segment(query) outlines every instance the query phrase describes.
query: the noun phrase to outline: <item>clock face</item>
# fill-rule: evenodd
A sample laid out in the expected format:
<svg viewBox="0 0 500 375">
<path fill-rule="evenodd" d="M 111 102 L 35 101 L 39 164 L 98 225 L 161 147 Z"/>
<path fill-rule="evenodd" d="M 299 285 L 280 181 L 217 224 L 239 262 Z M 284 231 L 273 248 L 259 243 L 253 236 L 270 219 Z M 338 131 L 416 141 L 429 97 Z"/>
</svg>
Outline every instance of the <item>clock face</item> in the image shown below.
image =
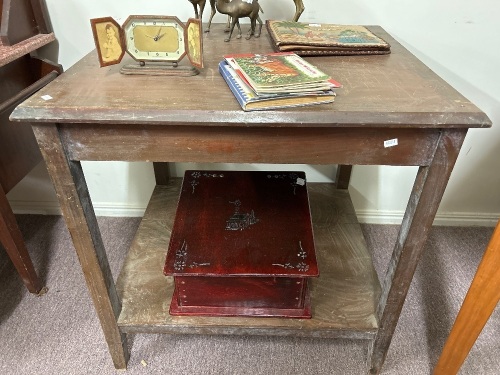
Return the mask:
<svg viewBox="0 0 500 375">
<path fill-rule="evenodd" d="M 178 62 L 185 56 L 186 52 L 184 37 L 185 26 L 175 17 L 167 16 L 130 16 L 125 22 L 122 27 L 124 34 L 125 44 L 127 52 L 137 61 L 159 61 Z"/>
</svg>

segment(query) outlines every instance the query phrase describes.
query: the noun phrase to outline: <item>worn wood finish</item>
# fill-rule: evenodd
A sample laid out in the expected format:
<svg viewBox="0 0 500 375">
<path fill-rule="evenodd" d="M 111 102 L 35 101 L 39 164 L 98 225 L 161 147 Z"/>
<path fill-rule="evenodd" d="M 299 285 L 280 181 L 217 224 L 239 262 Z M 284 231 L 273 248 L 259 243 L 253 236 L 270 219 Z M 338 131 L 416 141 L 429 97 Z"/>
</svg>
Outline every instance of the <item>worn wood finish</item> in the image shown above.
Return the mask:
<svg viewBox="0 0 500 375">
<path fill-rule="evenodd" d="M 352 165 L 338 165 L 336 176 L 335 183 L 338 189 L 348 189 L 349 184 L 352 170 Z"/>
<path fill-rule="evenodd" d="M 500 300 L 500 221 L 499 221 L 489 242 L 461 308 L 456 319 L 433 374 L 436 375 L 452 375 L 457 374 L 461 367 L 469 352 L 490 316 Z"/>
<path fill-rule="evenodd" d="M 14 45 L 25 40 L 42 33 L 46 34 L 52 31 L 48 19 L 48 14 L 44 0 L 3 0 L 0 4 L 2 10 L 1 15 L 0 38 L 3 45 Z"/>
<path fill-rule="evenodd" d="M 260 38 L 222 43 L 223 25 L 215 25 L 211 32 L 204 35 L 204 62 L 206 67 L 196 77 L 165 77 L 161 85 L 156 77 L 119 75 L 120 64 L 100 70 L 96 52 L 92 52 L 71 68 L 68 73 L 58 78 L 57 83 L 42 90 L 40 94 L 50 94 L 55 100 L 44 101 L 37 96 L 24 103 L 16 110 L 14 118 L 49 122 L 98 123 L 104 128 L 111 124 L 122 123 L 134 126 L 138 124 L 181 124 L 191 126 L 239 126 L 243 124 L 268 127 L 274 126 L 299 127 L 311 126 L 334 127 L 425 127 L 429 128 L 452 127 L 484 127 L 489 125 L 488 117 L 418 60 L 380 27 L 369 27 L 373 32 L 391 44 L 392 54 L 376 56 L 355 56 L 315 57 L 306 59 L 326 72 L 343 84 L 333 104 L 273 111 L 243 112 L 218 71 L 217 67 L 224 53 L 272 52 L 265 30 Z M 147 94 L 140 90 L 130 90 L 125 87 L 147 87 Z M 131 63 L 132 59 L 127 57 L 123 64 Z"/>
<path fill-rule="evenodd" d="M 29 292 L 37 294 L 42 290 L 43 285 L 36 273 L 15 218 L 0 182 L 0 241 L 13 263 L 24 284 Z"/>
<path fill-rule="evenodd" d="M 34 36 L 39 33 L 35 17 L 31 3 L 31 0 L 4 0 L 0 30 L 0 39 L 4 45 L 13 45 Z"/>
<path fill-rule="evenodd" d="M 448 130 L 442 132 L 441 138 L 435 150 L 432 164 L 427 167 L 420 167 L 413 188 L 396 243 L 383 284 L 382 295 L 379 301 L 377 312 L 380 317 L 380 329 L 372 345 L 372 354 L 370 364 L 370 374 L 379 374 L 392 338 L 403 305 L 426 240 L 450 175 L 467 131 L 463 130 Z"/>
<path fill-rule="evenodd" d="M 156 184 L 159 185 L 166 185 L 168 182 L 170 178 L 169 163 L 161 162 L 153 162 L 153 166 Z"/>
<path fill-rule="evenodd" d="M 78 160 L 137 160 L 155 162 L 218 162 L 339 164 L 348 166 L 358 164 L 416 165 L 420 167 L 378 306 L 378 283 L 352 208 L 346 190 L 320 186 L 315 193 L 320 199 L 311 198 L 315 240 L 322 277 L 312 282 L 311 292 L 313 317 L 307 324 L 302 320 L 262 319 L 171 317 L 167 314 L 172 281 L 161 274 L 178 193 L 170 182 L 156 189 L 120 276 L 118 296 L 124 300 L 118 323 L 124 332 L 170 332 L 284 334 L 362 338 L 375 338 L 370 350 L 370 367 L 375 373 L 380 371 L 419 257 L 462 141 L 468 128 L 492 126 L 487 116 L 429 69 L 379 27 L 369 28 L 392 45 L 391 55 L 320 57 L 307 59 L 343 84 L 333 104 L 262 112 L 243 112 L 216 68 L 224 53 L 271 52 L 267 37 L 221 44 L 223 24 L 204 36 L 206 68 L 196 77 L 121 76 L 118 65 L 100 70 L 95 52 L 90 53 L 63 75 L 16 108 L 10 119 L 34 123 L 71 232 L 115 362 L 123 368 L 127 353 L 115 321 L 117 301 L 106 266 L 98 260 L 105 258 Z M 399 145 L 385 148 L 383 141 L 397 138 Z M 42 94 L 52 95 L 50 102 L 39 99 Z M 163 193 L 171 197 L 162 204 Z M 132 88 L 145 87 L 145 91 Z"/>
<path fill-rule="evenodd" d="M 42 295 L 48 289 L 43 287 L 42 281 L 38 278 L 16 222 L 15 217 L 5 195 L 34 168 L 43 159 L 32 131 L 30 124 L 14 124 L 9 121 L 9 116 L 16 105 L 55 78 L 56 73 L 45 77 L 47 69 L 41 68 L 50 65 L 47 60 L 41 60 L 27 54 L 54 39 L 53 35 L 49 38 L 35 38 L 12 47 L 8 47 L 0 44 L 0 240 L 29 292 Z M 4 2 L 0 2 L 1 7 Z"/>
<path fill-rule="evenodd" d="M 75 160 L 126 160 L 130 161 L 145 160 L 155 161 L 166 160 L 173 162 L 200 162 L 269 163 L 356 164 L 429 165 L 439 134 L 438 130 L 410 129 L 366 129 L 361 132 L 355 129 L 317 128 L 278 128 L 177 126 L 167 127 L 142 125 L 135 129 L 125 125 L 103 127 L 97 124 L 89 124 L 85 126 L 64 124 L 61 128 L 61 135 L 68 148 L 69 158 Z M 397 138 L 399 143 L 398 147 L 384 147 L 384 141 Z"/>
<path fill-rule="evenodd" d="M 102 241 L 81 166 L 79 162 L 69 161 L 66 156 L 64 147 L 60 140 L 56 125 L 45 124 L 40 126 L 34 125 L 33 129 L 45 160 L 60 203 L 61 209 L 73 241 L 80 263 L 82 267 L 89 292 L 92 298 L 114 363 L 116 368 L 126 368 L 128 357 L 128 349 L 125 335 L 121 333 L 116 321 L 121 309 L 121 304 L 116 292 L 115 286 Z"/>
<path fill-rule="evenodd" d="M 251 318 L 247 317 L 222 318 L 218 317 L 175 317 L 168 314 L 171 296 L 174 288 L 173 277 L 163 277 L 162 268 L 166 255 L 180 188 L 180 179 L 172 179 L 169 185 L 156 187 L 118 279 L 117 285 L 123 306 L 118 322 L 124 332 L 189 333 L 268 335 L 287 335 L 368 339 L 373 337 L 377 329 L 377 320 L 375 314 L 376 302 L 380 293 L 380 286 L 348 193 L 328 184 L 309 184 L 309 194 L 320 277 L 311 279 L 312 319 Z"/>
</svg>

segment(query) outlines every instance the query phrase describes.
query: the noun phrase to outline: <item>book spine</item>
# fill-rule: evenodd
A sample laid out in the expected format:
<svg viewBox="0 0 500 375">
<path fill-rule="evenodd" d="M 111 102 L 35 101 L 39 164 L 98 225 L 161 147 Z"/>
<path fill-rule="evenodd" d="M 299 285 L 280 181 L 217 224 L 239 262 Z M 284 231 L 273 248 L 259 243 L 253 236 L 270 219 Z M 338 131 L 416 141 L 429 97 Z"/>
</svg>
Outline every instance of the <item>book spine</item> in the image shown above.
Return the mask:
<svg viewBox="0 0 500 375">
<path fill-rule="evenodd" d="M 224 61 L 219 62 L 219 71 L 221 75 L 224 79 L 233 94 L 244 111 L 249 100 L 248 99 L 243 89 L 234 78 L 230 74 L 225 67 L 228 64 Z"/>
</svg>

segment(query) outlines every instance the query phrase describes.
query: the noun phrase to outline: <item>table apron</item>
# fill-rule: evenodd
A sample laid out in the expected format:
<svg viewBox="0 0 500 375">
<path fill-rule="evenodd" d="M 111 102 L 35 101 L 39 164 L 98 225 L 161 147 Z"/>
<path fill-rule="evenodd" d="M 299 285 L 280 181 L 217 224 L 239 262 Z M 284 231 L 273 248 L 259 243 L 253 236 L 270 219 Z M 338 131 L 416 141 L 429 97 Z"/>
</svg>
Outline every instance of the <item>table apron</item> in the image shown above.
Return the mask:
<svg viewBox="0 0 500 375">
<path fill-rule="evenodd" d="M 238 127 L 164 126 L 137 125 L 59 124 L 58 130 L 69 160 L 122 161 L 215 162 L 238 163 L 354 164 L 375 165 L 412 165 L 426 166 L 430 164 L 439 138 L 440 129 L 359 128 L 301 128 L 279 127 L 257 128 L 247 127 L 243 124 Z M 33 125 L 43 127 L 43 123 Z"/>
</svg>

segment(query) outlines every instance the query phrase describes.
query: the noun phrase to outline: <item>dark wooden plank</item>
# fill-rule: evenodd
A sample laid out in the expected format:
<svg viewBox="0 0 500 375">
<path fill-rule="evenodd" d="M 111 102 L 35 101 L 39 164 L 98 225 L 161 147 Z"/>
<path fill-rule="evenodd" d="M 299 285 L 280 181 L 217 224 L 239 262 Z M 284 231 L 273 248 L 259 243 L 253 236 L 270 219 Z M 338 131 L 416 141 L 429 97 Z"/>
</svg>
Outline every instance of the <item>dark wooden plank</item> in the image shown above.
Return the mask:
<svg viewBox="0 0 500 375">
<path fill-rule="evenodd" d="M 168 185 L 156 187 L 118 279 L 117 286 L 124 305 L 118 323 L 124 332 L 229 334 L 304 336 L 372 339 L 377 329 L 375 314 L 376 302 L 380 293 L 380 286 L 348 193 L 329 184 L 309 184 L 309 193 L 320 277 L 311 281 L 312 319 L 290 319 L 268 318 L 173 317 L 168 314 L 170 300 L 173 292 L 173 278 L 164 276 L 162 271 L 179 195 L 180 179 L 171 179 Z"/>
<path fill-rule="evenodd" d="M 168 182 L 170 178 L 169 163 L 163 162 L 153 162 L 154 173 L 157 186 L 158 185 L 166 185 Z"/>
<path fill-rule="evenodd" d="M 32 63 L 39 60 L 26 55 L 6 65 L 0 67 L 0 148 L 0 181 L 6 194 L 43 159 L 41 155 L 30 125 L 26 124 L 18 124 L 10 122 L 8 116 L 17 105 L 56 77 L 58 73 L 54 72 L 49 73 L 41 78 L 41 70 L 32 71 Z M 46 63 L 39 62 L 45 66 Z"/>
<path fill-rule="evenodd" d="M 127 368 L 128 352 L 126 335 L 122 333 L 117 325 L 116 320 L 121 310 L 121 304 L 116 292 L 115 286 L 94 212 L 80 163 L 68 161 L 65 155 L 65 150 L 60 140 L 56 125 L 43 124 L 32 126 L 56 191 L 64 218 L 72 238 L 85 278 L 89 292 L 91 296 L 105 336 L 115 367 L 121 369 Z"/>
<path fill-rule="evenodd" d="M 31 0 L 4 0 L 0 32 L 0 39 L 4 45 L 13 45 L 36 35 L 40 32 L 39 31 L 31 4 Z"/>
<path fill-rule="evenodd" d="M 336 176 L 335 183 L 338 189 L 348 189 L 349 184 L 352 170 L 352 165 L 338 165 L 337 170 Z"/>
<path fill-rule="evenodd" d="M 461 366 L 489 318 L 500 300 L 500 221 L 499 221 L 489 242 L 461 308 L 456 319 L 438 362 L 433 373 L 435 375 L 453 375 L 457 374 Z"/>
<path fill-rule="evenodd" d="M 0 113 L 4 112 L 10 107 L 14 108 L 18 104 L 30 96 L 51 81 L 57 77 L 59 73 L 55 71 L 52 71 L 29 86 L 22 90 L 17 94 L 6 100 L 0 104 Z"/>
<path fill-rule="evenodd" d="M 428 127 L 432 128 L 451 127 L 489 127 L 491 123 L 487 116 L 422 63 L 379 27 L 372 27 L 373 31 L 392 45 L 391 55 L 318 57 L 306 58 L 312 63 L 333 76 L 344 85 L 333 104 L 273 111 L 243 112 L 217 70 L 223 54 L 246 52 L 271 52 L 271 46 L 264 30 L 261 37 L 238 43 L 222 43 L 221 38 L 223 25 L 216 25 L 211 32 L 204 35 L 204 49 L 205 67 L 198 76 L 188 77 L 125 76 L 119 73 L 121 65 L 133 62 L 128 56 L 122 64 L 100 69 L 95 50 L 69 69 L 69 73 L 60 77 L 55 85 L 50 85 L 41 92 L 50 95 L 55 99 L 46 102 L 37 97 L 32 98 L 17 109 L 13 118 L 17 120 L 57 122 L 82 122 L 82 114 L 86 123 L 100 123 L 102 127 L 115 123 L 136 124 L 174 124 L 214 126 L 226 126 L 230 125 L 302 127 L 308 125 L 328 127 Z"/>
<path fill-rule="evenodd" d="M 34 56 L 30 56 L 31 69 L 35 78 L 38 79 L 47 75 L 53 72 L 57 72 L 59 74 L 63 74 L 63 69 L 62 65 L 53 62 L 47 59 Z"/>
<path fill-rule="evenodd" d="M 371 345 L 370 374 L 379 374 L 384 361 L 408 291 L 430 229 L 449 178 L 467 131 L 463 130 L 451 130 L 443 132 L 435 151 L 432 164 L 427 167 L 420 167 L 414 185 L 395 246 L 383 284 L 382 295 L 379 301 L 377 312 L 380 318 L 380 329 L 374 341 Z"/>
<path fill-rule="evenodd" d="M 24 284 L 29 291 L 36 294 L 45 292 L 46 290 L 37 275 L 19 229 L 14 215 L 9 204 L 1 183 L 0 184 L 0 241 L 13 263 Z"/>
<path fill-rule="evenodd" d="M 40 34 L 19 43 L 13 46 L 5 46 L 0 43 L 0 66 L 3 66 L 25 55 L 30 53 L 47 44 L 55 40 L 55 36 L 53 32 L 48 34 Z"/>
<path fill-rule="evenodd" d="M 104 128 L 96 124 L 84 126 L 65 124 L 61 126 L 61 134 L 68 147 L 68 157 L 73 160 L 106 160 L 192 162 L 279 163 L 344 164 L 428 165 L 439 134 L 438 130 L 426 129 L 368 129 L 361 131 L 356 129 L 294 128 L 211 127 L 195 127 L 185 126 L 165 127 L 141 125 L 134 129 L 125 125 L 117 125 Z M 398 138 L 398 147 L 384 147 L 384 141 Z"/>
<path fill-rule="evenodd" d="M 46 0 L 31 0 L 31 4 L 38 29 L 39 33 L 43 33 L 46 34 L 52 32 L 52 25 L 51 25 L 47 7 L 45 1 Z"/>
</svg>

